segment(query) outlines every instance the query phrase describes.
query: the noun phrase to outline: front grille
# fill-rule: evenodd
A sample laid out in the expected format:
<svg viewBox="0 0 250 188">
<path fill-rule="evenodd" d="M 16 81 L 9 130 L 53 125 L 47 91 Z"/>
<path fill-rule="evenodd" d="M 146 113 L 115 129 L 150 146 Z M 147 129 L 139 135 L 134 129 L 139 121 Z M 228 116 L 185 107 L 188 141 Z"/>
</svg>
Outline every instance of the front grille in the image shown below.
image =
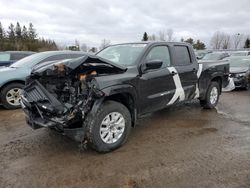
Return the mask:
<svg viewBox="0 0 250 188">
<path fill-rule="evenodd" d="M 30 88 L 29 90 L 26 90 L 26 96 L 27 94 L 26 98 L 31 102 L 46 100 L 46 97 L 44 96 L 43 95 L 40 91 L 38 91 L 36 87 L 32 87 L 34 88 Z"/>
<path fill-rule="evenodd" d="M 24 96 L 30 104 L 31 103 L 42 103 L 50 106 L 52 112 L 55 109 L 59 113 L 63 112 L 64 108 L 64 105 L 59 101 L 50 93 L 44 87 L 41 83 L 36 80 L 34 80 L 26 86 L 25 85 L 24 92 Z"/>
<path fill-rule="evenodd" d="M 34 82 L 33 82 L 26 87 L 24 88 L 25 96 L 28 100 L 30 102 L 34 102 L 48 100 L 48 99 L 45 94 L 41 88 L 41 85 L 36 81 Z"/>
</svg>

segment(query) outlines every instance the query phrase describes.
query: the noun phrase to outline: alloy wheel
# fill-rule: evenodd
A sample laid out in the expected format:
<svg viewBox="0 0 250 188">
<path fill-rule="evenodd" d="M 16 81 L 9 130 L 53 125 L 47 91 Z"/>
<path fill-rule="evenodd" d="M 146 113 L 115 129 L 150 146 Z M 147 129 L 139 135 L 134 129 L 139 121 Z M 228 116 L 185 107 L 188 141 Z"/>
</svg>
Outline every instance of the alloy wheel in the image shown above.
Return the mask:
<svg viewBox="0 0 250 188">
<path fill-rule="evenodd" d="M 111 112 L 104 118 L 101 124 L 99 134 L 100 132 L 100 136 L 103 142 L 109 144 L 113 144 L 117 142 L 122 136 L 124 132 L 125 128 L 125 120 L 122 114 L 118 112 Z"/>
<path fill-rule="evenodd" d="M 10 105 L 14 106 L 18 106 L 20 105 L 21 93 L 22 89 L 20 88 L 13 88 L 9 90 L 6 94 L 6 100 Z"/>
</svg>

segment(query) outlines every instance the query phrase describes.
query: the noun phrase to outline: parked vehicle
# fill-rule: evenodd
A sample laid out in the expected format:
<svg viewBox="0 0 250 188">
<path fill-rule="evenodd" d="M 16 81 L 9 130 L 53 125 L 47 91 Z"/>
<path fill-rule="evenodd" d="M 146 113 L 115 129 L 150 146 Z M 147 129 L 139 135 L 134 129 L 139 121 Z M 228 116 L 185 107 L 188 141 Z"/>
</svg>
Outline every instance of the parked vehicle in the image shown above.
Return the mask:
<svg viewBox="0 0 250 188">
<path fill-rule="evenodd" d="M 152 42 L 146 43 L 132 43 L 109 46 L 101 51 L 95 56 L 87 55 L 81 58 L 74 60 L 54 62 L 42 67 L 37 67 L 27 79 L 21 101 L 22 107 L 26 115 L 27 123 L 34 129 L 45 127 L 54 129 L 80 142 L 86 142 L 94 149 L 99 152 L 106 152 L 114 150 L 124 144 L 128 137 L 131 127 L 136 126 L 136 120 L 144 114 L 168 107 L 173 104 L 198 98 L 202 106 L 209 109 L 214 108 L 218 102 L 222 87 L 227 84 L 229 72 L 229 64 L 225 63 L 204 64 L 198 64 L 193 49 L 191 45 L 184 43 Z"/>
<path fill-rule="evenodd" d="M 238 57 L 234 56 L 227 59 L 230 65 L 230 77 L 233 78 L 234 82 L 236 88 L 244 88 L 249 89 L 250 87 L 250 57 Z"/>
<path fill-rule="evenodd" d="M 19 60 L 35 53 L 36 52 L 22 51 L 3 51 L 5 52 L 0 52 L 0 66 L 8 66 L 15 62 Z"/>
<path fill-rule="evenodd" d="M 206 61 L 215 61 L 222 60 L 227 57 L 229 57 L 229 53 L 225 52 L 211 52 L 213 53 L 209 53 L 204 56 L 201 60 L 201 62 Z"/>
<path fill-rule="evenodd" d="M 8 109 L 12 109 L 19 108 L 20 106 L 20 95 L 25 82 L 25 78 L 31 73 L 32 67 L 38 64 L 41 65 L 48 61 L 53 61 L 57 60 L 77 58 L 82 56 L 86 53 L 79 52 L 67 51 L 47 51 L 49 52 L 45 52 L 37 53 L 22 59 L 14 63 L 8 67 L 4 67 L 0 68 L 0 100 L 3 106 Z"/>
<path fill-rule="evenodd" d="M 250 56 L 250 51 L 234 51 L 236 52 L 231 52 L 231 56 Z"/>
<path fill-rule="evenodd" d="M 195 52 L 196 58 L 199 60 L 203 58 L 206 54 L 211 53 L 213 52 L 210 50 L 198 50 L 196 51 Z"/>
</svg>

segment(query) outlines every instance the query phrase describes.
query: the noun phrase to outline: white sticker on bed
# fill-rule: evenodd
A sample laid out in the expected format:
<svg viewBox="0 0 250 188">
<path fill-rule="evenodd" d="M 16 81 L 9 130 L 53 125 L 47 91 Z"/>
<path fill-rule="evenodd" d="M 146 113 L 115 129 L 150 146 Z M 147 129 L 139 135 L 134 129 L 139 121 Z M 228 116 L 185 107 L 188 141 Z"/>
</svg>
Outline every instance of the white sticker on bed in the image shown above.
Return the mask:
<svg viewBox="0 0 250 188">
<path fill-rule="evenodd" d="M 198 79 L 196 85 L 195 98 L 194 96 L 195 99 L 199 98 L 200 94 L 199 89 L 199 85 L 198 84 L 200 76 L 202 72 L 203 64 L 198 64 L 199 66 L 197 73 L 197 77 Z"/>
</svg>

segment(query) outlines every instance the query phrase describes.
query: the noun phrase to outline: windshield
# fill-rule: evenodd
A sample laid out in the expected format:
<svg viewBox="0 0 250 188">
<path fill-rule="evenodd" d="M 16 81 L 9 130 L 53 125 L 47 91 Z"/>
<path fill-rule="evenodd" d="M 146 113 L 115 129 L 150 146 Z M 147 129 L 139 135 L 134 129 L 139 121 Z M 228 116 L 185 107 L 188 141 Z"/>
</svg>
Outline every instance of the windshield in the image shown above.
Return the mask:
<svg viewBox="0 0 250 188">
<path fill-rule="evenodd" d="M 230 68 L 231 67 L 249 67 L 250 65 L 250 59 L 229 59 Z"/>
<path fill-rule="evenodd" d="M 108 47 L 98 53 L 97 56 L 108 60 L 117 64 L 126 66 L 133 65 L 140 54 L 146 45 L 147 44 L 124 44 L 120 45 L 116 45 Z"/>
<path fill-rule="evenodd" d="M 203 58 L 203 60 L 220 60 L 221 56 L 221 54 L 219 53 L 210 53 L 206 54 Z"/>
<path fill-rule="evenodd" d="M 10 54 L 6 53 L 1 53 L 0 56 L 0 61 L 10 61 Z"/>
<path fill-rule="evenodd" d="M 44 55 L 46 54 L 40 53 L 36 53 L 38 54 L 34 54 L 26 57 L 12 64 L 10 67 L 31 67 L 35 65 L 48 56 Z"/>
</svg>

